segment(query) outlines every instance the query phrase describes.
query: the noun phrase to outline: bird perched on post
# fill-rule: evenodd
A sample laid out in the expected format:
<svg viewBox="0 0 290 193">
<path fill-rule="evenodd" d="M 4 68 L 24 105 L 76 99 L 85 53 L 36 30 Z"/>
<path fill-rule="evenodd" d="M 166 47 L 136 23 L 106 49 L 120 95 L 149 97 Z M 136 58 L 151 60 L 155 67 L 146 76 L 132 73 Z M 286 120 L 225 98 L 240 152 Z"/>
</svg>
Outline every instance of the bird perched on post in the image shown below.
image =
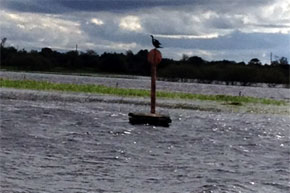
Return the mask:
<svg viewBox="0 0 290 193">
<path fill-rule="evenodd" d="M 161 44 L 158 40 L 153 37 L 153 35 L 151 35 L 152 41 L 153 46 L 156 48 L 163 48 L 160 46 Z"/>
</svg>

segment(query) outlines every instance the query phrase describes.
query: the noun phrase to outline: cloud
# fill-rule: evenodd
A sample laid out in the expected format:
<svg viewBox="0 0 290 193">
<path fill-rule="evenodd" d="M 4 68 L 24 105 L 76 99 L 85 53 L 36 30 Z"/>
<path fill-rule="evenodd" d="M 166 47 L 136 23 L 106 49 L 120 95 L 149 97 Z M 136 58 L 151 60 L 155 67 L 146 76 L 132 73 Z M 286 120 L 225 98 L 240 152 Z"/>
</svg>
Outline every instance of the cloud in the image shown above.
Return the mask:
<svg viewBox="0 0 290 193">
<path fill-rule="evenodd" d="M 124 30 L 135 31 L 141 31 L 142 29 L 140 22 L 140 19 L 136 16 L 129 16 L 131 15 L 121 18 L 120 22 L 119 27 Z"/>
<path fill-rule="evenodd" d="M 174 39 L 207 39 L 218 38 L 219 35 L 218 34 L 214 34 L 198 35 L 166 35 L 158 34 L 154 36 L 157 37 L 165 38 Z"/>
<path fill-rule="evenodd" d="M 91 21 L 92 23 L 98 26 L 101 25 L 105 24 L 104 23 L 103 21 L 97 18 L 92 18 Z"/>
<path fill-rule="evenodd" d="M 1 31 L 1 35 L 7 37 L 10 42 L 17 46 L 24 46 L 22 47 L 32 46 L 33 48 L 43 46 L 47 46 L 56 47 L 60 48 L 65 49 L 76 44 L 76 42 L 84 40 L 83 32 L 80 28 L 79 23 L 69 20 L 65 20 L 53 15 L 38 15 L 30 13 L 17 13 L 13 12 L 0 11 L 0 17 L 3 19 L 0 21 Z"/>
<path fill-rule="evenodd" d="M 42 0 L 40 4 L 38 0 L 0 0 L 1 14 L 0 28 L 2 36 L 8 37 L 8 42 L 27 48 L 40 48 L 46 46 L 62 49 L 72 49 L 77 43 L 80 49 L 94 49 L 98 52 L 109 51 L 124 51 L 130 49 L 134 51 L 152 48 L 150 34 L 155 35 L 165 47 L 162 51 L 166 57 L 178 58 L 182 56 L 182 52 L 198 55 L 211 59 L 225 57 L 229 59 L 247 59 L 255 54 L 266 57 L 269 51 L 290 58 L 289 52 L 284 51 L 289 49 L 290 41 L 290 2 L 285 0 L 237 0 L 233 1 L 225 0 L 144 0 Z"/>
</svg>

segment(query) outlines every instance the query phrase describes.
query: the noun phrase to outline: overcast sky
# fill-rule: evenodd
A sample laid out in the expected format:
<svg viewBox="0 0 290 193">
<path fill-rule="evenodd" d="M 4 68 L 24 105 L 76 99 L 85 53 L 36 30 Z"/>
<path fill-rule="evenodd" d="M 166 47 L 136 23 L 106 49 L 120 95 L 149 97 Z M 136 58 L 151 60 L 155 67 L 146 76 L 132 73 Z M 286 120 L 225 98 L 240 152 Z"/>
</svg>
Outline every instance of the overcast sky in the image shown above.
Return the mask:
<svg viewBox="0 0 290 193">
<path fill-rule="evenodd" d="M 7 37 L 7 44 L 28 50 L 46 47 L 59 50 L 74 50 L 77 43 L 80 51 L 92 49 L 101 54 L 105 52 L 125 52 L 130 49 L 135 53 L 141 49 L 152 49 L 150 34 L 154 35 L 163 45 L 162 53 L 164 57 L 178 59 L 184 54 L 191 56 L 199 56 L 207 60 L 220 60 L 224 59 L 247 62 L 251 59 L 257 57 L 264 63 L 269 63 L 271 51 L 274 55 L 287 57 L 290 61 L 290 0 L 284 0 L 0 0 L 0 38 Z"/>
</svg>

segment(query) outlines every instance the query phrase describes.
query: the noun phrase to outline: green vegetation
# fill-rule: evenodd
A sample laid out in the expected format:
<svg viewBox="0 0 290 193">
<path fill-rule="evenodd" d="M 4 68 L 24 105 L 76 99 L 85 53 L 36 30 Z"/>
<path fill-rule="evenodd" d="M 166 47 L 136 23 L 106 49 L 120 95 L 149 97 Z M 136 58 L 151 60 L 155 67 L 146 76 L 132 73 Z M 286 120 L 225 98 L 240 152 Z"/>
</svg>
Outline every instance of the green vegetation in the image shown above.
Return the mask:
<svg viewBox="0 0 290 193">
<path fill-rule="evenodd" d="M 43 90 L 48 91 L 60 91 L 75 92 L 92 93 L 114 95 L 126 97 L 150 97 L 150 91 L 148 90 L 136 89 L 116 88 L 99 85 L 87 84 L 73 84 L 55 83 L 43 81 L 23 80 L 16 80 L 0 79 L 0 83 L 1 87 L 13 88 L 22 89 Z M 227 104 L 239 105 L 243 103 L 256 103 L 265 104 L 280 105 L 284 105 L 287 103 L 284 101 L 269 99 L 264 99 L 251 97 L 239 96 L 216 95 L 212 95 L 192 94 L 188 93 L 172 92 L 160 91 L 156 93 L 158 98 L 178 99 L 187 100 L 204 100 L 224 102 Z"/>
</svg>

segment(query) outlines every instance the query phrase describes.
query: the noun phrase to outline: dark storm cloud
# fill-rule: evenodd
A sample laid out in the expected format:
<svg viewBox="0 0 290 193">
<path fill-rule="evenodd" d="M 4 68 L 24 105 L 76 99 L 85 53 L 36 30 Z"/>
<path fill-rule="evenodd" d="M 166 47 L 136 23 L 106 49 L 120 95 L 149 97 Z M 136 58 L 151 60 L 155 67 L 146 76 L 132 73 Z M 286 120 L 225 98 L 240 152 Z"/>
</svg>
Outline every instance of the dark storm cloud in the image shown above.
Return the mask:
<svg viewBox="0 0 290 193">
<path fill-rule="evenodd" d="M 53 1 L 46 0 L 40 1 L 42 0 L 0 0 L 0 5 L 2 9 L 5 8 L 13 11 L 39 13 L 59 13 L 63 12 L 67 10 L 65 7 L 59 5 L 56 1 L 52 0 Z"/>
<path fill-rule="evenodd" d="M 162 6 L 171 6 L 186 5 L 191 4 L 197 2 L 190 0 L 177 0 L 179 1 L 173 0 L 0 0 L 1 6 L 6 8 L 12 10 L 27 12 L 53 13 L 58 13 L 72 11 L 125 11 L 146 8 Z"/>
<path fill-rule="evenodd" d="M 195 1 L 189 0 L 178 0 L 180 1 L 172 0 L 86 0 L 82 1 L 78 0 L 69 1 L 69 2 L 65 0 L 59 0 L 61 1 L 56 1 L 58 2 L 65 7 L 66 7 L 70 8 L 74 10 L 93 11 L 118 11 L 136 9 L 153 7 L 164 6 L 173 6 L 190 4 Z"/>
<path fill-rule="evenodd" d="M 236 1 L 228 0 L 0 0 L 1 6 L 4 8 L 24 12 L 52 13 L 60 13 L 72 11 L 105 11 L 122 12 L 130 10 L 142 9 L 156 7 L 170 7 L 174 9 L 178 6 L 184 7 L 184 9 L 190 8 L 196 6 L 200 6 L 205 5 L 213 10 L 217 8 L 221 10 L 226 9 L 230 9 L 234 7 L 238 7 L 240 9 L 245 6 L 249 7 L 264 4 L 264 5 L 275 0 L 234 0 Z"/>
<path fill-rule="evenodd" d="M 270 2 L 273 2 L 273 0 L 254 0 L 256 1 L 248 0 L 234 0 L 236 1 L 230 0 L 51 0 L 54 2 L 61 5 L 66 8 L 69 8 L 73 10 L 90 11 L 124 11 L 140 9 L 144 8 L 161 7 L 170 7 L 174 9 L 178 6 L 185 8 L 193 6 L 212 5 L 213 9 L 217 7 L 232 7 L 236 6 L 240 8 L 245 7 L 243 6 L 249 7 L 263 4 L 264 5 Z"/>
</svg>

